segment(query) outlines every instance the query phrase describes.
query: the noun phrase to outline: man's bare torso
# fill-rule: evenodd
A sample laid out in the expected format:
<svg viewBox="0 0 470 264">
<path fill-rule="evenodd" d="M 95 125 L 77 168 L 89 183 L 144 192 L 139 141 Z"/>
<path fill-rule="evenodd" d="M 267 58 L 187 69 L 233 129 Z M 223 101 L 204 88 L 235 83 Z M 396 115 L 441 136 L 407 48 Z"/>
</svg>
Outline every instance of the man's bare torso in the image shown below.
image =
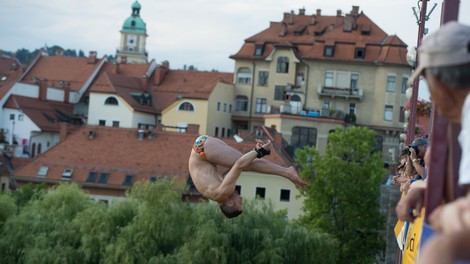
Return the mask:
<svg viewBox="0 0 470 264">
<path fill-rule="evenodd" d="M 218 188 L 223 181 L 223 177 L 218 173 L 216 165 L 205 160 L 203 160 L 201 156 L 193 150 L 191 150 L 190 158 L 188 163 L 189 169 L 190 174 L 195 185 L 198 190 L 203 196 L 212 200 L 216 200 L 217 197 L 215 197 L 214 190 Z"/>
</svg>

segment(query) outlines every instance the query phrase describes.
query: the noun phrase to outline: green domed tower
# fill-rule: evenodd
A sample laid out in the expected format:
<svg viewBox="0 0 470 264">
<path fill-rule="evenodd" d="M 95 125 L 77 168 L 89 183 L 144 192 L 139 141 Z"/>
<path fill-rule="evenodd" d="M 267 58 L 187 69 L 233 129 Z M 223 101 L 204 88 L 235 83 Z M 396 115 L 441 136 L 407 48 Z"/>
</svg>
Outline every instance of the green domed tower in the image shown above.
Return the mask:
<svg viewBox="0 0 470 264">
<path fill-rule="evenodd" d="M 121 30 L 121 38 L 120 45 L 118 49 L 116 54 L 117 62 L 122 63 L 147 63 L 148 55 L 145 48 L 147 35 L 146 30 L 146 23 L 141 19 L 140 14 L 141 5 L 137 0 L 131 5 L 132 11 L 131 15 L 126 19 Z"/>
</svg>

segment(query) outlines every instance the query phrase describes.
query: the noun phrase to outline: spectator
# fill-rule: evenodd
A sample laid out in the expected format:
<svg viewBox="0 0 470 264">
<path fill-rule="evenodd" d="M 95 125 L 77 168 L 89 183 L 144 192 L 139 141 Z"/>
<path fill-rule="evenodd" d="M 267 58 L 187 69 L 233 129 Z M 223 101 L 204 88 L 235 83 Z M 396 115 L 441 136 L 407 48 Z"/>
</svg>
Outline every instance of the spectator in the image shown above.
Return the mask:
<svg viewBox="0 0 470 264">
<path fill-rule="evenodd" d="M 424 155 L 425 155 L 428 143 L 427 139 L 423 137 L 419 137 L 414 140 L 410 146 L 408 146 L 409 156 L 409 162 L 411 166 L 407 166 L 407 173 L 410 175 L 413 171 L 413 169 L 415 169 L 418 175 L 414 178 L 418 180 L 424 178 L 425 164 L 424 159 Z"/>
<path fill-rule="evenodd" d="M 408 158 L 408 154 L 402 152 L 399 159 L 400 161 L 398 166 L 397 167 L 397 175 L 393 177 L 393 183 L 398 186 L 404 183 L 409 180 L 409 177 L 406 176 L 405 171 L 407 164 Z"/>
<path fill-rule="evenodd" d="M 459 141 L 462 151 L 459 173 L 459 184 L 469 187 L 470 181 L 470 97 L 470 91 L 470 27 L 453 21 L 444 25 L 437 31 L 424 39 L 421 46 L 418 50 L 420 63 L 410 80 L 416 79 L 423 73 L 427 82 L 432 100 L 435 104 L 439 114 L 447 118 L 452 122 L 461 124 L 462 129 L 459 135 Z M 470 201 L 470 195 L 468 191 L 466 196 L 435 210 L 430 218 L 433 228 L 440 233 L 428 242 L 420 255 L 420 263 L 452 263 L 458 259 L 470 260 L 470 251 L 466 248 L 470 241 Z M 418 213 L 423 203 L 425 188 L 415 188 L 410 191 L 404 200 L 400 201 L 397 207 L 397 214 L 399 218 L 406 220 L 415 218 L 409 214 L 411 207 Z"/>
</svg>

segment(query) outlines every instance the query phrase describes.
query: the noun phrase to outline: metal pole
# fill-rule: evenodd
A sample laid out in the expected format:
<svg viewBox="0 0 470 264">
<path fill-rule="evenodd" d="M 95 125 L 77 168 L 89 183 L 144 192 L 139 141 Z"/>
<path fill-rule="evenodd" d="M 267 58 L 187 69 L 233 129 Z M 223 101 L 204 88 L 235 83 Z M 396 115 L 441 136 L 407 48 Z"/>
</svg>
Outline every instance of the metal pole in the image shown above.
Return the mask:
<svg viewBox="0 0 470 264">
<path fill-rule="evenodd" d="M 433 210 L 441 204 L 443 200 L 449 199 L 454 199 L 459 195 L 457 186 L 458 172 L 458 165 L 460 161 L 460 150 L 456 139 L 459 131 L 459 126 L 449 123 L 447 119 L 437 114 L 437 109 L 433 104 L 433 118 L 431 136 L 431 144 L 432 148 L 428 176 L 429 177 L 425 200 L 426 209 L 425 220 L 428 224 L 429 216 Z M 441 12 L 441 24 L 454 20 L 458 20 L 459 4 L 460 0 L 444 0 Z M 450 172 L 448 177 L 445 176 Z M 450 155 L 452 158 L 448 159 Z"/>
<path fill-rule="evenodd" d="M 408 122 L 408 128 L 406 142 L 407 146 L 411 144 L 414 138 L 415 134 L 415 129 L 417 118 L 417 102 L 419 87 L 419 78 L 416 78 L 413 82 L 412 91 L 412 95 L 410 103 L 410 110 Z M 421 0 L 421 7 L 420 14 L 418 22 L 418 30 L 417 49 L 421 44 L 421 42 L 424 35 L 427 7 L 427 2 L 430 0 Z M 415 65 L 418 65 L 419 56 L 418 58 L 418 51 L 416 54 L 416 61 Z"/>
</svg>

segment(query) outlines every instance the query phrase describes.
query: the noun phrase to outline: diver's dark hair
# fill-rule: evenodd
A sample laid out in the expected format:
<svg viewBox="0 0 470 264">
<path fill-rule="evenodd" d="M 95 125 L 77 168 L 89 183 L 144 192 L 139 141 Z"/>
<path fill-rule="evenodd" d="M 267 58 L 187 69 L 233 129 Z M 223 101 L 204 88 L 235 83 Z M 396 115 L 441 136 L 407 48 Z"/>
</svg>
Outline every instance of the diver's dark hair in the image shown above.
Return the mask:
<svg viewBox="0 0 470 264">
<path fill-rule="evenodd" d="M 239 215 L 244 211 L 240 209 L 234 204 L 230 205 L 226 204 L 228 203 L 224 203 L 220 205 L 220 208 L 224 215 L 228 218 L 233 218 L 238 216 Z"/>
</svg>

